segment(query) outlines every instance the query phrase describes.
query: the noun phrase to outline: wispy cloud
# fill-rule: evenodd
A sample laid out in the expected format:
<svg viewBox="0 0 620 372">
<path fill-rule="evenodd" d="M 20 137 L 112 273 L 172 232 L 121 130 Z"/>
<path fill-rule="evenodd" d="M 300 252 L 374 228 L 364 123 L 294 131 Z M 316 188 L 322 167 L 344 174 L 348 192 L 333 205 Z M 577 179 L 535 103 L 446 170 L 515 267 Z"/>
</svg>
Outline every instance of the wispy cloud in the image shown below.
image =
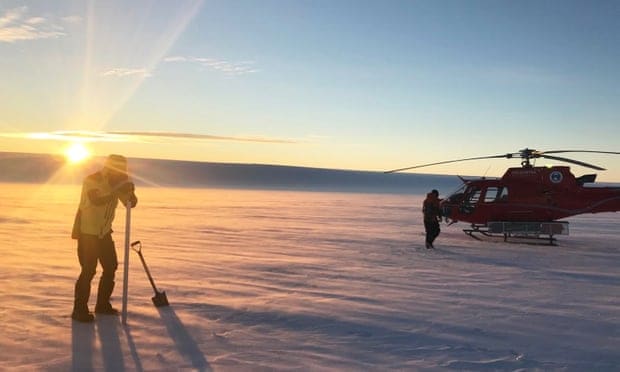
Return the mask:
<svg viewBox="0 0 620 372">
<path fill-rule="evenodd" d="M 163 61 L 167 63 L 188 63 L 197 65 L 210 70 L 216 71 L 228 76 L 239 76 L 257 72 L 259 71 L 253 67 L 256 62 L 250 61 L 232 62 L 211 58 L 188 57 L 180 56 L 165 57 Z M 129 77 L 146 78 L 153 76 L 151 72 L 145 68 L 130 68 L 119 67 L 112 68 L 102 72 L 100 76 L 123 78 Z"/>
<path fill-rule="evenodd" d="M 258 72 L 259 70 L 254 67 L 255 63 L 254 61 L 249 61 L 233 62 L 212 58 L 191 57 L 177 56 L 172 56 L 164 58 L 164 62 L 173 63 L 190 63 L 231 76 L 239 76 Z"/>
<path fill-rule="evenodd" d="M 287 139 L 273 138 L 258 136 L 223 136 L 204 134 L 169 132 L 129 131 L 54 131 L 52 132 L 14 132 L 0 133 L 0 137 L 9 138 L 15 138 L 39 140 L 52 140 L 82 142 L 122 142 L 145 143 L 153 143 L 168 142 L 172 140 L 215 141 L 249 142 L 258 143 L 289 144 L 299 143 L 299 141 Z"/>
<path fill-rule="evenodd" d="M 116 135 L 134 136 L 144 138 L 165 138 L 169 139 L 171 138 L 197 140 L 221 140 L 225 141 L 248 142 L 273 143 L 297 143 L 297 141 L 285 139 L 281 139 L 262 137 L 254 136 L 256 137 L 226 136 L 222 136 L 202 134 L 181 133 L 173 132 L 142 132 L 114 131 L 110 131 L 109 134 Z"/>
<path fill-rule="evenodd" d="M 146 78 L 152 76 L 152 75 L 147 69 L 143 68 L 112 68 L 101 73 L 102 76 L 111 77 L 131 77 Z"/>
<path fill-rule="evenodd" d="M 32 16 L 28 14 L 28 7 L 24 6 L 7 10 L 2 14 L 0 14 L 0 42 L 13 43 L 20 41 L 57 38 L 66 35 L 62 23 L 73 22 L 77 22 L 79 17 L 72 16 L 66 17 L 58 21 L 46 17 L 38 16 Z"/>
<path fill-rule="evenodd" d="M 23 139 L 42 140 L 72 141 L 75 142 L 130 142 L 129 139 L 124 136 L 110 134 L 105 132 L 85 131 L 53 131 L 51 132 L 8 132 L 0 133 L 0 137 L 7 138 Z"/>
<path fill-rule="evenodd" d="M 66 16 L 61 18 L 61 19 L 64 23 L 71 24 L 78 24 L 82 22 L 82 17 L 77 15 L 69 15 L 71 16 Z"/>
</svg>

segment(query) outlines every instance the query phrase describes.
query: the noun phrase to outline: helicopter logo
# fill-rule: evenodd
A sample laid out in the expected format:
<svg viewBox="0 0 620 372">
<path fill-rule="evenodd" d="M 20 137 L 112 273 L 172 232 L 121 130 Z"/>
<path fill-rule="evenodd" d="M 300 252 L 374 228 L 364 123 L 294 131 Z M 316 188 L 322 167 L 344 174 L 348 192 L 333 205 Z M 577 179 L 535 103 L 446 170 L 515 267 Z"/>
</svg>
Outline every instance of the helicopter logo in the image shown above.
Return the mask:
<svg viewBox="0 0 620 372">
<path fill-rule="evenodd" d="M 554 172 L 551 172 L 549 177 L 552 183 L 553 183 L 557 184 L 562 182 L 563 178 L 563 176 L 561 172 L 557 171 L 552 171 Z"/>
</svg>

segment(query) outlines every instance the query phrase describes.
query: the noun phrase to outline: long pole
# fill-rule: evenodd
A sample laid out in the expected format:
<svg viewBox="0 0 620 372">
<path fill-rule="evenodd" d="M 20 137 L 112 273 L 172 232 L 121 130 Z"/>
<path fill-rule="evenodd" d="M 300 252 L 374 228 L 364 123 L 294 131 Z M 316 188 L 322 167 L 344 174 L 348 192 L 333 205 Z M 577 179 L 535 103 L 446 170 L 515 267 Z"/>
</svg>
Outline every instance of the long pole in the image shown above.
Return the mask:
<svg viewBox="0 0 620 372">
<path fill-rule="evenodd" d="M 125 240 L 124 263 L 123 283 L 122 306 L 122 324 L 127 324 L 127 310 L 128 288 L 128 276 L 130 242 L 131 208 L 131 203 L 129 202 L 126 208 L 125 231 Z"/>
</svg>

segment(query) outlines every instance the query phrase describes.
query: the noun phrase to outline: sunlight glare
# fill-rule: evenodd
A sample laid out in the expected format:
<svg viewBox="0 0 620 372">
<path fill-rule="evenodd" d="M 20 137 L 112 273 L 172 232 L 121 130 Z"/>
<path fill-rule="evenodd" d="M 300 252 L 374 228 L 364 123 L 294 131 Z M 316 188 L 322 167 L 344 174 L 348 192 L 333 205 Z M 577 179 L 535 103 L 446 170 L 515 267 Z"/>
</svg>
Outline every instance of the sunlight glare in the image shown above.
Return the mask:
<svg viewBox="0 0 620 372">
<path fill-rule="evenodd" d="M 64 151 L 64 155 L 68 162 L 74 164 L 79 163 L 85 160 L 91 156 L 90 152 L 81 142 L 76 142 L 69 145 Z"/>
</svg>

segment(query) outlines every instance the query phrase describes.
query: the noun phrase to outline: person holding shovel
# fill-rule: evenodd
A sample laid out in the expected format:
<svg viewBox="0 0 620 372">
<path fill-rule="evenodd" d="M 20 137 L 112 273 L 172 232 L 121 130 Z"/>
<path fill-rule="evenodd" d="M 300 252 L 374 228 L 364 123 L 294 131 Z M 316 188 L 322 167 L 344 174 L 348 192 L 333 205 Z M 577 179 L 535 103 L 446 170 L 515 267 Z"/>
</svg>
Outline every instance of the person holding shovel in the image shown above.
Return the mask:
<svg viewBox="0 0 620 372">
<path fill-rule="evenodd" d="M 94 320 L 94 316 L 89 312 L 88 301 L 90 296 L 91 282 L 96 273 L 97 262 L 101 264 L 103 271 L 99 282 L 95 312 L 99 314 L 118 315 L 118 310 L 112 307 L 110 300 L 115 283 L 114 279 L 118 264 L 114 242 L 112 238 L 112 224 L 119 199 L 123 205 L 133 207 L 137 206 L 137 198 L 134 192 L 135 187 L 129 178 L 127 170 L 127 161 L 125 157 L 113 154 L 107 157 L 102 169 L 86 177 L 83 182 L 80 202 L 73 226 L 72 237 L 78 241 L 77 253 L 81 269 L 80 274 L 75 284 L 74 303 L 72 318 L 77 321 L 84 322 L 90 322 Z"/>
</svg>

